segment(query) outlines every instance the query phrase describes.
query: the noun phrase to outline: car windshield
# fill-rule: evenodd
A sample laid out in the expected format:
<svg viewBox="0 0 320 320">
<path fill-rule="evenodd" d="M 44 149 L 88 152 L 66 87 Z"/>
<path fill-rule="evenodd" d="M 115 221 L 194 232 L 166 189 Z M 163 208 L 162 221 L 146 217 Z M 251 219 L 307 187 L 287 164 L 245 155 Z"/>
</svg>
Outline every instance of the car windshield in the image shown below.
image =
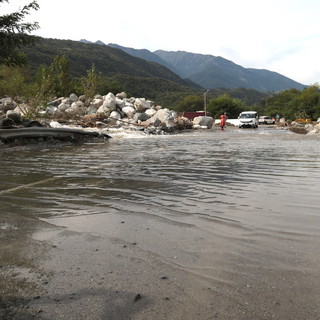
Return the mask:
<svg viewBox="0 0 320 320">
<path fill-rule="evenodd" d="M 255 118 L 256 115 L 253 113 L 248 114 L 250 113 L 248 113 L 244 113 L 246 114 L 242 114 L 241 113 L 240 118 Z"/>
</svg>

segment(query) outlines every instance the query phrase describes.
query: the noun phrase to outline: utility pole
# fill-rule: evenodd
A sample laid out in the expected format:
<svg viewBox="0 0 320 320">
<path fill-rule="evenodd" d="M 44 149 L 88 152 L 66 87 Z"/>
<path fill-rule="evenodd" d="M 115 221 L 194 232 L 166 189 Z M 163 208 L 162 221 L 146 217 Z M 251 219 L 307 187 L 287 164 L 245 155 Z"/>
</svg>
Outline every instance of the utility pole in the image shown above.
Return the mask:
<svg viewBox="0 0 320 320">
<path fill-rule="evenodd" d="M 205 118 L 207 115 L 207 101 L 206 97 L 207 93 L 211 90 L 206 90 L 206 92 L 204 94 L 204 104 Z"/>
</svg>

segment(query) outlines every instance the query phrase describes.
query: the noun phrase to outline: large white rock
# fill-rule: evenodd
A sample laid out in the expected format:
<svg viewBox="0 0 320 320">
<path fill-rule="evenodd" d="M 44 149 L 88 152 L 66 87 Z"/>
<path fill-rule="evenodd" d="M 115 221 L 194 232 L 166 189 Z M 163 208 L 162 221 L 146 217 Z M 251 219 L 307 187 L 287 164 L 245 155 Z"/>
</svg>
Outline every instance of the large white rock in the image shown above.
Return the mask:
<svg viewBox="0 0 320 320">
<path fill-rule="evenodd" d="M 158 111 L 152 108 L 149 109 L 148 109 L 144 112 L 150 117 L 151 117 Z"/>
<path fill-rule="evenodd" d="M 314 128 L 315 127 L 311 124 L 307 124 L 303 127 L 309 132 L 312 131 Z"/>
<path fill-rule="evenodd" d="M 122 108 L 122 112 L 129 118 L 133 118 L 136 112 L 136 109 L 134 107 L 130 106 L 126 106 Z"/>
<path fill-rule="evenodd" d="M 70 94 L 69 98 L 74 102 L 78 101 L 79 99 L 77 95 L 73 93 L 71 94 Z"/>
<path fill-rule="evenodd" d="M 97 110 L 97 114 L 106 114 L 110 113 L 110 109 L 107 107 L 103 105 L 101 105 Z"/>
<path fill-rule="evenodd" d="M 146 100 L 143 98 L 137 98 L 134 103 L 134 106 L 138 112 L 144 112 L 151 107 L 151 102 Z"/>
<path fill-rule="evenodd" d="M 81 101 L 79 100 L 77 101 L 72 103 L 71 106 L 72 107 L 83 107 L 84 105 L 85 104 Z"/>
<path fill-rule="evenodd" d="M 63 99 L 62 98 L 61 103 L 70 105 L 75 101 L 73 101 L 68 97 Z"/>
<path fill-rule="evenodd" d="M 118 98 L 123 99 L 127 98 L 127 94 L 124 92 L 120 92 L 122 93 L 117 93 L 116 96 Z"/>
<path fill-rule="evenodd" d="M 64 111 L 68 113 L 73 113 L 79 115 L 85 115 L 87 111 L 87 109 L 82 101 L 75 101 L 77 102 L 73 102 L 71 106 Z"/>
<path fill-rule="evenodd" d="M 319 123 L 315 125 L 312 130 L 308 131 L 307 135 L 308 134 L 319 134 L 320 132 L 320 123 Z"/>
<path fill-rule="evenodd" d="M 50 127 L 53 128 L 62 128 L 63 126 L 63 125 L 56 121 L 51 121 L 49 124 Z"/>
<path fill-rule="evenodd" d="M 89 105 L 89 107 L 87 109 L 87 114 L 89 115 L 96 114 L 98 110 L 98 108 L 94 105 Z"/>
<path fill-rule="evenodd" d="M 47 106 L 46 111 L 46 113 L 54 115 L 58 112 L 59 112 L 58 108 L 54 106 Z"/>
<path fill-rule="evenodd" d="M 66 103 L 62 103 L 57 107 L 58 109 L 58 111 L 63 112 L 65 112 L 70 106 L 71 105 Z"/>
<path fill-rule="evenodd" d="M 164 125 L 169 128 L 172 127 L 174 127 L 174 122 L 176 115 L 176 113 L 166 108 L 165 109 L 161 109 L 156 112 L 152 117 L 143 123 L 145 125 L 152 125 L 157 126 Z"/>
<path fill-rule="evenodd" d="M 113 118 L 119 120 L 121 119 L 121 117 L 120 113 L 116 111 L 112 111 L 110 115 L 110 118 Z"/>
<path fill-rule="evenodd" d="M 104 110 L 107 109 L 110 111 L 115 111 L 116 109 L 116 98 L 113 93 L 110 92 L 105 96 L 104 97 L 103 103 L 101 107 L 103 107 Z"/>
<path fill-rule="evenodd" d="M 78 98 L 78 100 L 82 101 L 82 102 L 86 103 L 87 99 L 86 95 L 80 95 Z"/>
<path fill-rule="evenodd" d="M 103 98 L 101 97 L 102 98 L 98 98 L 92 99 L 94 100 L 90 103 L 90 107 L 91 106 L 98 109 L 103 103 Z"/>
<path fill-rule="evenodd" d="M 0 110 L 14 110 L 17 105 L 17 103 L 11 98 L 3 98 L 1 99 L 0 100 Z"/>
<path fill-rule="evenodd" d="M 195 117 L 193 120 L 193 124 L 194 128 L 205 127 L 209 129 L 212 128 L 212 127 L 214 123 L 214 119 L 212 117 L 204 116 L 198 116 L 200 117 Z"/>
<path fill-rule="evenodd" d="M 121 99 L 116 97 L 116 106 L 121 109 L 123 109 L 126 105 L 125 101 L 124 101 Z"/>
</svg>

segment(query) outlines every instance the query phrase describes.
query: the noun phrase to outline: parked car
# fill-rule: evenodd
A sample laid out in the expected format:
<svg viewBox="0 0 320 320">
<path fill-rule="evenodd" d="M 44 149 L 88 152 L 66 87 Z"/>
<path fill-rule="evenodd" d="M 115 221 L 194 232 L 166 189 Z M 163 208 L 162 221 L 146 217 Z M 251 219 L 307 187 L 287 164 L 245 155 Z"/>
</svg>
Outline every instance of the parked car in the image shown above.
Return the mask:
<svg viewBox="0 0 320 320">
<path fill-rule="evenodd" d="M 260 116 L 258 120 L 259 124 L 266 124 L 264 125 L 271 124 L 275 124 L 275 120 L 270 117 L 271 116 Z"/>
<path fill-rule="evenodd" d="M 238 116 L 239 122 L 239 128 L 257 128 L 258 126 L 258 113 L 255 111 L 247 111 L 240 113 L 239 118 Z"/>
</svg>

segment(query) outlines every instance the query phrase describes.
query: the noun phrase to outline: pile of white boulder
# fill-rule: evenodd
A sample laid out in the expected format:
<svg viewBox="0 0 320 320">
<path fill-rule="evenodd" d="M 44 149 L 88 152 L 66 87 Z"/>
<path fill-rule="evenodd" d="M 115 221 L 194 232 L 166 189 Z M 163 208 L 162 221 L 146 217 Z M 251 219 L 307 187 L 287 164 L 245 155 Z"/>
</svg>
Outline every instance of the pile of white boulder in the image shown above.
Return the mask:
<svg viewBox="0 0 320 320">
<path fill-rule="evenodd" d="M 291 131 L 298 133 L 306 134 L 310 135 L 315 134 L 319 134 L 320 132 L 320 117 L 315 124 L 313 123 L 302 124 L 298 122 L 293 121 L 292 123 L 291 121 L 290 127 Z"/>
<path fill-rule="evenodd" d="M 167 109 L 155 104 L 153 101 L 142 98 L 127 97 L 126 93 L 122 92 L 115 95 L 111 92 L 104 96 L 98 95 L 92 99 L 88 99 L 84 95 L 79 97 L 75 94 L 72 94 L 68 97 L 61 97 L 49 102 L 46 107 L 37 111 L 44 116 L 53 119 L 62 119 L 66 114 L 69 118 L 76 117 L 96 117 L 107 119 L 112 119 L 120 125 L 135 125 L 146 128 L 155 128 L 170 132 L 171 131 L 195 128 L 211 128 L 215 122 L 212 117 L 198 117 L 191 121 L 186 118 L 178 116 L 177 112 Z M 12 98 L 4 98 L 0 100 L 0 116 L 12 117 L 23 116 L 31 109 L 27 105 L 17 104 Z"/>
</svg>

